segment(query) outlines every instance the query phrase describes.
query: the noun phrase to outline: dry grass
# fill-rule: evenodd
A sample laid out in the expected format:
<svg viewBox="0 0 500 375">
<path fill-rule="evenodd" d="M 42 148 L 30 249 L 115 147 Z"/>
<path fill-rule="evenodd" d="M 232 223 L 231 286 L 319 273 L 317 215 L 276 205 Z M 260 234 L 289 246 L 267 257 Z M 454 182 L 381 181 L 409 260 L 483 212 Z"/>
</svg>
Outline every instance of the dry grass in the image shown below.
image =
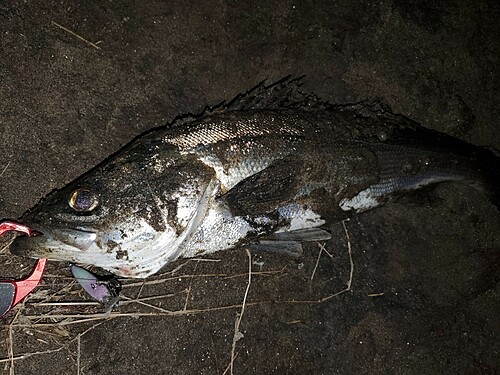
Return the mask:
<svg viewBox="0 0 500 375">
<path fill-rule="evenodd" d="M 240 314 L 239 315 L 235 322 L 235 326 L 232 344 L 230 366 L 230 374 L 233 375 L 234 360 L 236 356 L 235 351 L 236 347 L 236 343 L 242 338 L 243 338 L 243 334 L 239 330 L 242 318 L 244 313 L 246 302 L 252 279 L 252 257 L 250 252 L 247 248 L 248 264 L 248 281 L 243 300 Z"/>
<path fill-rule="evenodd" d="M 0 177 L 2 177 L 6 170 L 7 170 L 11 163 L 11 160 L 9 160 L 7 164 L 5 166 L 0 173 Z"/>
<path fill-rule="evenodd" d="M 98 44 L 101 42 L 99 41 L 95 43 L 91 42 L 74 32 L 63 26 L 53 21 L 52 20 L 52 25 L 53 25 L 68 33 L 73 36 L 87 44 L 92 47 L 98 50 L 102 50 L 101 49 L 97 44 Z"/>
<path fill-rule="evenodd" d="M 347 226 L 342 222 L 349 262 L 349 276 L 344 289 L 315 299 L 249 300 L 248 295 L 253 278 L 272 278 L 285 285 L 291 274 L 286 267 L 256 272 L 252 270 L 252 256 L 248 250 L 246 254 L 248 259 L 248 271 L 241 273 L 204 273 L 202 264 L 208 265 L 217 260 L 192 259 L 182 262 L 172 270 L 143 281 L 123 280 L 123 288 L 119 305 L 115 311 L 104 311 L 99 303 L 90 300 L 68 272 L 62 275 L 58 272 L 49 272 L 45 275 L 43 284 L 14 309 L 3 321 L 6 335 L 6 356 L 0 360 L 8 374 L 14 374 L 16 362 L 30 358 L 61 352 L 75 359 L 75 373 L 80 374 L 84 372 L 81 344 L 86 335 L 103 323 L 111 320 L 132 317 L 175 317 L 199 314 L 210 314 L 231 310 L 240 310 L 234 324 L 234 333 L 229 357 L 230 361 L 224 373 L 233 373 L 235 359 L 238 358 L 237 343 L 243 336 L 240 331 L 243 315 L 247 308 L 265 304 L 318 304 L 323 303 L 351 290 L 354 272 L 351 243 Z M 201 282 L 238 282 L 238 279 L 247 280 L 244 293 L 239 302 L 229 303 L 224 305 L 193 307 L 193 293 Z M 27 337 L 19 334 L 28 334 L 41 345 L 32 351 L 22 353 L 16 352 L 16 339 L 20 342 Z M 310 264 L 312 271 L 311 276 L 305 276 L 313 283 L 322 255 L 326 254 L 333 262 L 333 255 L 326 249 L 324 244 L 318 244 L 319 248 L 318 258 Z M 151 293 L 159 288 L 170 293 Z"/>
</svg>

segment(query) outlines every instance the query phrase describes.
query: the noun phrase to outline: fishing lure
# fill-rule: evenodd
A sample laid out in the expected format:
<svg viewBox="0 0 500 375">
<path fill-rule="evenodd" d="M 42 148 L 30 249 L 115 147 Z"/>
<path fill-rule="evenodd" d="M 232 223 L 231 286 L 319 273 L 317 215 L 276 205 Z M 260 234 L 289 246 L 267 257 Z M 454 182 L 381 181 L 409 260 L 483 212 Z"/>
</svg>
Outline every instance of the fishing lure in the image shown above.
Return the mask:
<svg viewBox="0 0 500 375">
<path fill-rule="evenodd" d="M 111 307 L 118 301 L 118 296 L 121 289 L 121 284 L 115 277 L 109 277 L 99 276 L 82 267 L 72 264 L 70 268 L 73 275 L 85 291 L 95 300 L 102 303 L 106 306 Z"/>
</svg>

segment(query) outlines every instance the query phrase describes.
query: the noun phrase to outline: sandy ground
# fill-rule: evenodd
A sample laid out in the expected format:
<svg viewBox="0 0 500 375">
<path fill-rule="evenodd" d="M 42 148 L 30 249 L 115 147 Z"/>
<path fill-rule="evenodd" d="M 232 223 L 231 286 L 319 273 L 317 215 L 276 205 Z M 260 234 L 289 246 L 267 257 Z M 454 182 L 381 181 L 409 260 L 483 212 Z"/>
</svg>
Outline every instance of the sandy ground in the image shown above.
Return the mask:
<svg viewBox="0 0 500 375">
<path fill-rule="evenodd" d="M 180 114 L 195 113 L 252 88 L 262 80 L 275 81 L 287 75 L 304 76 L 304 89 L 334 103 L 379 100 L 420 123 L 477 144 L 500 148 L 500 80 L 499 7 L 496 1 L 337 1 L 327 5 L 315 1 L 197 2 L 171 1 L 125 2 L 17 1 L 0 3 L 0 218 L 16 218 L 54 188 L 62 187 L 145 130 L 167 123 Z M 82 304 L 89 301 L 69 275 L 67 264 L 51 262 L 43 286 L 0 323 L 0 373 L 10 374 L 378 374 L 495 374 L 499 369 L 499 282 L 500 215 L 491 204 L 468 187 L 445 185 L 424 196 L 400 201 L 333 226 L 334 239 L 324 246 L 312 245 L 300 261 L 272 254 L 253 254 L 251 263 L 244 249 L 218 254 L 211 260 L 178 261 L 146 284 L 126 282 L 121 306 L 106 319 L 98 306 Z M 14 257 L 4 249 L 0 253 L 1 276 L 17 277 L 27 272 L 33 261 Z"/>
</svg>

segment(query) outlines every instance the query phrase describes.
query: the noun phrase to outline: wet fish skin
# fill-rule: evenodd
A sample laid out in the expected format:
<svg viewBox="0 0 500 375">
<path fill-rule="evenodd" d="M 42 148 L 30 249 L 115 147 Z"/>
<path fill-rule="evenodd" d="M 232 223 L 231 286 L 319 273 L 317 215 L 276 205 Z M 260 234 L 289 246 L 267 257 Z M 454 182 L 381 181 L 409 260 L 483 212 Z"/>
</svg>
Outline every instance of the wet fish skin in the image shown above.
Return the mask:
<svg viewBox="0 0 500 375">
<path fill-rule="evenodd" d="M 299 97 L 297 101 L 275 100 L 281 93 L 258 106 L 244 99 L 183 124 L 156 130 L 138 138 L 118 153 L 66 187 L 51 194 L 23 216 L 22 221 L 45 235 L 34 238 L 19 238 L 10 247 L 15 254 L 98 266 L 123 277 L 147 277 L 179 257 L 193 257 L 260 241 L 277 232 L 286 238 L 286 233 L 300 233 L 305 240 L 314 240 L 306 232 L 380 205 L 398 194 L 442 181 L 462 181 L 486 191 L 496 199 L 496 185 L 499 174 L 499 158 L 489 151 L 437 132 L 426 129 L 403 117 L 391 114 L 379 106 L 332 106 L 310 97 Z M 69 206 L 67 201 L 79 188 L 94 193 L 100 203 L 91 212 L 79 212 Z"/>
</svg>

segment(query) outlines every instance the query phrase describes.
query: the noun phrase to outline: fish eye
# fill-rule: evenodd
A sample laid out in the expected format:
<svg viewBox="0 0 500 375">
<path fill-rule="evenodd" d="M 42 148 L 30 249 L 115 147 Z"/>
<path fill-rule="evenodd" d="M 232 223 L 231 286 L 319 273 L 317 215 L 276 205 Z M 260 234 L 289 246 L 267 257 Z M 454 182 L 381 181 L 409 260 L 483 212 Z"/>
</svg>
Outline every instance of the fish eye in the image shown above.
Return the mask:
<svg viewBox="0 0 500 375">
<path fill-rule="evenodd" d="M 91 190 L 83 188 L 79 188 L 81 189 L 74 190 L 70 195 L 68 202 L 69 206 L 76 211 L 81 212 L 89 212 L 93 210 L 98 206 L 99 202 L 97 194 Z"/>
</svg>

